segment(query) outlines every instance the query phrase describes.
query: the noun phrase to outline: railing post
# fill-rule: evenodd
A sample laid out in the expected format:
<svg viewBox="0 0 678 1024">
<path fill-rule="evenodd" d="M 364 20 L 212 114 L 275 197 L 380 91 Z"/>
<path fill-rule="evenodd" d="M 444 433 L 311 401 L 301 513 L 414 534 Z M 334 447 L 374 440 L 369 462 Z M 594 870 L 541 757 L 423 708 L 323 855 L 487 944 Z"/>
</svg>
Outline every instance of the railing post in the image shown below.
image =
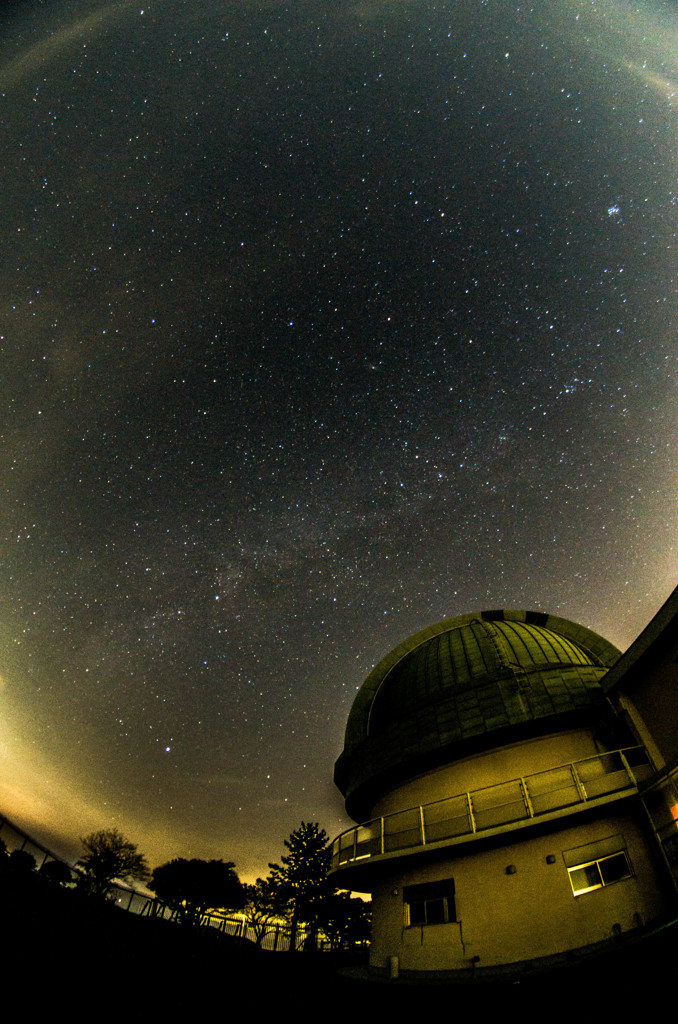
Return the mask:
<svg viewBox="0 0 678 1024">
<path fill-rule="evenodd" d="M 474 834 L 476 831 L 476 824 L 472 804 L 470 792 L 467 791 L 465 795 L 467 803 L 467 811 L 469 818 L 471 826 L 471 830 Z"/>
<path fill-rule="evenodd" d="M 534 818 L 534 812 L 533 808 L 525 780 L 523 777 L 519 777 L 519 781 L 524 801 L 529 817 Z"/>
<path fill-rule="evenodd" d="M 419 804 L 420 830 L 420 837 L 421 845 L 426 845 L 425 825 L 424 818 L 424 813 L 423 806 Z"/>
<path fill-rule="evenodd" d="M 385 850 L 384 831 L 384 818 L 383 815 L 380 819 L 380 853 L 384 854 Z"/>
<path fill-rule="evenodd" d="M 586 802 L 588 798 L 586 792 L 584 785 L 579 776 L 574 763 L 570 763 L 569 767 L 576 787 L 582 802 Z"/>
<path fill-rule="evenodd" d="M 620 749 L 619 752 L 622 763 L 626 771 L 627 775 L 630 779 L 633 785 L 637 787 L 638 783 L 628 762 L 623 749 Z"/>
<path fill-rule="evenodd" d="M 353 831 L 353 851 L 352 860 L 356 861 L 357 857 L 357 837 L 359 825 L 355 827 Z"/>
</svg>

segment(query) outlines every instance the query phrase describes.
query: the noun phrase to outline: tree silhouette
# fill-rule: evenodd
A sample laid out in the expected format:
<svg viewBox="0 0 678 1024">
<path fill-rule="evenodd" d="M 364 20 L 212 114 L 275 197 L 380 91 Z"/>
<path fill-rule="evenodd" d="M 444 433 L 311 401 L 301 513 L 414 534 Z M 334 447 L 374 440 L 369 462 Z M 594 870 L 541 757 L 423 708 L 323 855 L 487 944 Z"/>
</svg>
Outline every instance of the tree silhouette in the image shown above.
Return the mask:
<svg viewBox="0 0 678 1024">
<path fill-rule="evenodd" d="M 115 828 L 92 833 L 81 840 L 86 852 L 76 865 L 81 871 L 80 886 L 91 895 L 105 897 L 112 887 L 114 880 L 130 882 L 134 880 L 145 881 L 149 875 L 149 870 L 144 857 L 138 851 L 136 846 L 130 842 Z"/>
<path fill-rule="evenodd" d="M 189 860 L 178 858 L 154 869 L 149 886 L 163 902 L 177 911 L 183 922 L 192 925 L 199 924 L 202 916 L 212 910 L 223 909 L 241 909 L 245 903 L 245 892 L 232 863 L 219 860 L 208 861 L 196 859 Z"/>
<path fill-rule="evenodd" d="M 39 873 L 40 878 L 56 885 L 65 885 L 70 884 L 73 880 L 73 876 L 70 867 L 62 861 L 56 860 L 50 860 L 43 864 Z"/>
<path fill-rule="evenodd" d="M 244 910 L 247 922 L 254 932 L 257 947 L 261 949 L 261 943 L 274 922 L 285 916 L 286 906 L 281 902 L 275 889 L 269 879 L 257 878 L 255 884 L 249 884 L 245 886 L 247 901 Z"/>
<path fill-rule="evenodd" d="M 9 864 L 12 871 L 23 875 L 27 875 L 36 870 L 37 863 L 35 857 L 27 851 L 22 849 L 15 849 L 9 856 Z"/>
<path fill-rule="evenodd" d="M 323 933 L 329 938 L 332 949 L 350 946 L 361 945 L 370 939 L 371 904 L 358 897 L 353 897 L 347 892 L 335 892 L 329 894 L 324 898 L 320 907 L 318 920 Z"/>
<path fill-rule="evenodd" d="M 300 924 L 307 924 L 311 931 L 309 946 L 313 943 L 318 924 L 321 902 L 333 890 L 327 878 L 331 854 L 328 844 L 329 836 L 318 824 L 302 822 L 300 827 L 291 833 L 289 839 L 283 842 L 290 854 L 281 858 L 282 864 L 268 864 L 271 870 L 268 881 L 280 905 L 286 907 L 291 925 L 290 952 L 296 949 L 296 935 Z"/>
</svg>

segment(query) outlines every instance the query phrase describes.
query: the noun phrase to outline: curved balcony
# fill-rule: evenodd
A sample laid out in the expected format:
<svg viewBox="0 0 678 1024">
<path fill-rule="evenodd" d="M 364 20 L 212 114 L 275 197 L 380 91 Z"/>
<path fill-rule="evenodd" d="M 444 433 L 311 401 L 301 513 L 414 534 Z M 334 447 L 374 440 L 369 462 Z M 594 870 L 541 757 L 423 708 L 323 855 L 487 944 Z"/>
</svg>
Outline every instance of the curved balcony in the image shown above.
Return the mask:
<svg viewBox="0 0 678 1024">
<path fill-rule="evenodd" d="M 394 855 L 466 842 L 478 836 L 500 832 L 509 826 L 517 828 L 537 820 L 547 820 L 591 806 L 602 804 L 637 791 L 638 784 L 652 777 L 653 771 L 643 747 L 637 746 L 605 753 L 491 786 L 468 792 L 380 817 L 347 830 L 335 839 L 332 846 L 332 872 L 364 865 Z"/>
</svg>

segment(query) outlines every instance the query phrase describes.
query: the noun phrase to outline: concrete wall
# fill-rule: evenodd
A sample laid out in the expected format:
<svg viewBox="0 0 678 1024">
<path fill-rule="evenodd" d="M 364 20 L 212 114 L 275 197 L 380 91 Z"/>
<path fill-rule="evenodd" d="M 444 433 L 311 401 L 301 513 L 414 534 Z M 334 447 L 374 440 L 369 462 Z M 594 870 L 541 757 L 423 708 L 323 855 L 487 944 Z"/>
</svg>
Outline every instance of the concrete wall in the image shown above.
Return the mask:
<svg viewBox="0 0 678 1024">
<path fill-rule="evenodd" d="M 401 970 L 451 970 L 470 967 L 472 957 L 479 957 L 478 967 L 502 964 L 561 952 L 613 937 L 615 924 L 625 932 L 660 915 L 667 899 L 667 885 L 656 869 L 654 857 L 632 812 L 579 823 L 567 818 L 562 830 L 515 843 L 507 832 L 507 846 L 461 854 L 448 861 L 412 869 L 396 865 L 373 891 L 373 934 L 371 952 L 371 966 L 385 970 L 390 956 L 398 956 Z M 567 851 L 620 834 L 631 862 L 634 876 L 574 897 L 566 865 Z M 406 927 L 403 886 L 454 878 L 457 919 L 455 923 Z M 508 865 L 515 867 L 515 873 L 506 874 Z M 554 863 L 546 863 L 549 856 L 555 857 Z"/>
<path fill-rule="evenodd" d="M 580 729 L 514 744 L 482 753 L 417 777 L 405 784 L 394 789 L 380 799 L 373 809 L 372 818 L 418 805 L 427 803 L 551 768 L 600 753 L 603 748 L 595 742 L 591 730 Z"/>
<path fill-rule="evenodd" d="M 646 677 L 636 681 L 628 694 L 623 691 L 623 687 L 614 695 L 615 701 L 629 716 L 631 727 L 648 749 L 658 770 L 669 764 L 675 764 L 678 759 L 678 731 L 675 726 L 678 716 L 678 664 L 661 665 Z"/>
</svg>

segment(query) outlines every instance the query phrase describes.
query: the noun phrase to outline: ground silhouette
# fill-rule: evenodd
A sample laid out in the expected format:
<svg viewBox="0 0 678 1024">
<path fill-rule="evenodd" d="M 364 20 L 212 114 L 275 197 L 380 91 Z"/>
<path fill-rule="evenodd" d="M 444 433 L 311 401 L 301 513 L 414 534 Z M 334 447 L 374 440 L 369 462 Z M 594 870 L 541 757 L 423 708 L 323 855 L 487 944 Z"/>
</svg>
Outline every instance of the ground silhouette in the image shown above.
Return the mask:
<svg viewBox="0 0 678 1024">
<path fill-rule="evenodd" d="M 360 958 L 320 953 L 270 953 L 207 929 L 194 929 L 158 919 L 139 917 L 106 902 L 40 878 L 40 873 L 21 874 L 2 872 L 0 887 L 7 952 L 3 962 L 6 978 L 26 977 L 27 971 L 41 983 L 30 994 L 31 1006 L 71 1004 L 80 991 L 105 1003 L 122 1000 L 121 1004 L 182 1012 L 200 1005 L 201 1013 L 221 1009 L 246 995 L 251 1007 L 276 1011 L 311 999 L 318 1012 L 360 1008 L 360 1012 L 393 1012 L 396 1020 L 411 1012 L 421 1014 L 422 1001 L 444 1002 L 454 1013 L 506 1012 L 512 1008 L 531 1019 L 587 1006 L 587 1013 L 627 1011 L 640 1006 L 652 991 L 671 991 L 678 980 L 678 929 L 675 923 L 639 943 L 624 946 L 592 961 L 532 977 L 469 984 L 392 982 L 369 978 Z"/>
</svg>

